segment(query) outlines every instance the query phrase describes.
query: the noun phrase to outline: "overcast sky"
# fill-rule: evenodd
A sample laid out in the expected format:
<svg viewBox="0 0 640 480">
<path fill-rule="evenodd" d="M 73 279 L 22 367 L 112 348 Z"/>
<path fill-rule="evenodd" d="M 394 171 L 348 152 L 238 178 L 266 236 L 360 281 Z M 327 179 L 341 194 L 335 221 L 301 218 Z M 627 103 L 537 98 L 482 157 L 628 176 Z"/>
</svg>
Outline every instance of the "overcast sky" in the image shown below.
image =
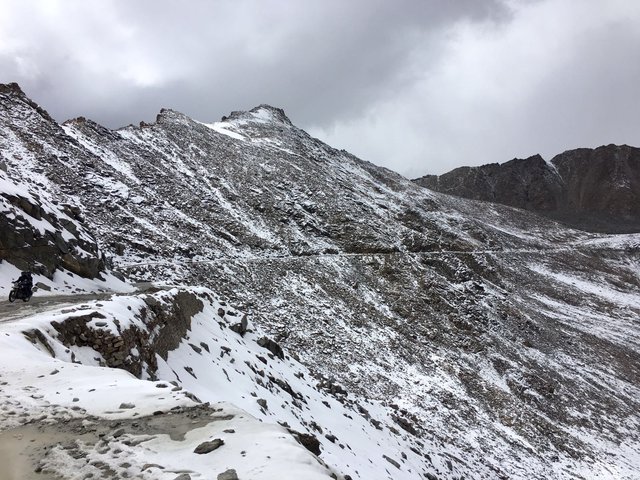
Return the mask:
<svg viewBox="0 0 640 480">
<path fill-rule="evenodd" d="M 614 143 L 640 146 L 640 0 L 221 0 L 217 1 L 119 0 L 0 0 L 0 83 L 15 82 L 59 121 L 83 115 L 111 128 L 153 119 L 162 106 L 175 109 L 201 121 L 214 121 L 233 110 L 247 110 L 263 102 L 283 108 L 293 122 L 328 143 L 410 177 L 447 171 L 458 166 L 499 162 L 540 153 L 547 159 L 567 149 Z"/>
</svg>

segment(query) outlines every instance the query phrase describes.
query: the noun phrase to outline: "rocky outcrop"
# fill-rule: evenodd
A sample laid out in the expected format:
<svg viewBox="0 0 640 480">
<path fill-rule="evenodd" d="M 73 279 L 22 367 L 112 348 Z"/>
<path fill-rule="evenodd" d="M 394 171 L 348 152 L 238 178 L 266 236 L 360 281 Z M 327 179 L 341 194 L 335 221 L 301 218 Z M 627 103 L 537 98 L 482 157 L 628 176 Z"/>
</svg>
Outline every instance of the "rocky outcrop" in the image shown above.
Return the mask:
<svg viewBox="0 0 640 480">
<path fill-rule="evenodd" d="M 551 162 L 557 170 L 564 183 L 565 201 L 555 212 L 557 218 L 569 221 L 574 215 L 577 226 L 593 226 L 600 230 L 609 231 L 640 231 L 640 149 L 624 145 L 610 145 L 592 149 L 580 149 L 568 151 L 554 157 Z"/>
<path fill-rule="evenodd" d="M 84 278 L 97 278 L 105 267 L 105 261 L 95 241 L 86 231 L 77 220 L 69 216 L 61 207 L 52 204 L 35 193 L 31 193 L 28 186 L 20 182 L 12 182 L 4 172 L 0 172 L 0 181 L 11 186 L 9 192 L 0 192 L 0 261 L 5 260 L 22 270 L 29 270 L 51 277 L 56 270 L 65 269 Z"/>
<path fill-rule="evenodd" d="M 65 346 L 91 347 L 102 356 L 104 366 L 125 369 L 138 378 L 156 378 L 157 364 L 156 354 L 166 360 L 169 352 L 177 347 L 184 339 L 191 325 L 191 318 L 203 309 L 203 302 L 194 293 L 181 291 L 168 297 L 149 295 L 143 297 L 145 305 L 135 317 L 143 323 L 144 329 L 135 324 L 123 326 L 116 319 L 117 333 L 106 327 L 108 323 L 99 321 L 103 317 L 98 313 L 71 316 L 60 323 L 53 320 L 51 324 L 58 333 L 58 338 Z M 31 333 L 30 338 L 34 341 L 39 340 L 44 343 L 37 333 Z"/>
<path fill-rule="evenodd" d="M 562 180 L 553 167 L 545 162 L 539 154 L 525 159 L 515 159 L 501 165 L 497 164 L 491 164 L 480 167 L 461 167 L 440 176 L 430 175 L 414 180 L 418 184 L 437 191 L 473 199 L 495 202 L 526 209 L 547 211 L 556 209 L 561 205 L 563 184 Z"/>
<path fill-rule="evenodd" d="M 591 230 L 615 233 L 640 231 L 640 149 L 628 146 L 607 145 L 594 149 L 578 149 L 568 151 L 556 156 L 548 164 L 538 155 L 523 159 L 515 159 L 503 164 L 492 164 L 476 167 L 461 167 L 439 176 L 429 175 L 413 180 L 418 184 L 435 191 L 477 200 L 489 201 L 534 211 L 577 227 Z"/>
<path fill-rule="evenodd" d="M 58 139 L 62 131 L 52 118 L 42 108 L 26 97 L 17 84 L 0 85 L 0 118 L 7 118 L 13 121 L 0 127 L 0 140 L 2 163 L 0 170 L 0 261 L 5 260 L 22 270 L 29 270 L 51 277 L 56 270 L 63 269 L 85 278 L 97 278 L 105 268 L 105 261 L 94 237 L 85 226 L 81 208 L 74 197 L 68 197 L 68 201 L 64 201 L 58 185 L 44 175 L 46 169 L 56 157 L 54 148 L 45 148 L 36 140 L 44 136 Z M 52 174 L 70 181 L 76 176 L 66 167 L 53 167 Z"/>
</svg>

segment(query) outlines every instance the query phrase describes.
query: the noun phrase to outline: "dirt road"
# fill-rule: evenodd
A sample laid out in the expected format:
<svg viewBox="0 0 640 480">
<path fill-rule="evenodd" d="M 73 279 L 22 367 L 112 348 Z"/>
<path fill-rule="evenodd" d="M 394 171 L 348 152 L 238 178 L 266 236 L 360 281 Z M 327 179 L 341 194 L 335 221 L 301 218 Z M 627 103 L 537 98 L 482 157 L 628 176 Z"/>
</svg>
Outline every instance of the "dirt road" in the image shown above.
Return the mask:
<svg viewBox="0 0 640 480">
<path fill-rule="evenodd" d="M 19 300 L 12 303 L 7 300 L 0 301 L 0 324 L 17 320 L 26 317 L 69 306 L 76 306 L 85 302 L 97 300 L 105 300 L 114 296 L 125 295 L 135 295 L 146 291 L 155 286 L 149 282 L 142 282 L 134 285 L 136 289 L 134 292 L 126 293 L 105 292 L 80 294 L 52 295 L 38 295 L 38 292 L 27 302 Z"/>
</svg>

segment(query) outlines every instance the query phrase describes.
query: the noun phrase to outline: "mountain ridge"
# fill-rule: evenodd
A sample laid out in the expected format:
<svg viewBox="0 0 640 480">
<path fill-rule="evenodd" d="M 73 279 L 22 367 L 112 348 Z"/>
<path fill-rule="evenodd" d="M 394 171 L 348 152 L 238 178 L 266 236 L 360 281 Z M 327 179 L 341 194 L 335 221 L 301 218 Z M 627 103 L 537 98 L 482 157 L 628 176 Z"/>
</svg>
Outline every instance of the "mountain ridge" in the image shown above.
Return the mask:
<svg viewBox="0 0 640 480">
<path fill-rule="evenodd" d="M 578 228 L 609 233 L 631 233 L 640 231 L 640 149 L 626 145 L 606 145 L 594 149 L 582 148 L 566 151 L 556 156 L 548 163 L 538 155 L 523 159 L 516 159 L 500 164 L 491 164 L 475 167 L 460 167 L 442 175 L 428 175 L 413 180 L 418 184 L 433 190 L 472 199 L 499 203 L 529 210 Z"/>
</svg>

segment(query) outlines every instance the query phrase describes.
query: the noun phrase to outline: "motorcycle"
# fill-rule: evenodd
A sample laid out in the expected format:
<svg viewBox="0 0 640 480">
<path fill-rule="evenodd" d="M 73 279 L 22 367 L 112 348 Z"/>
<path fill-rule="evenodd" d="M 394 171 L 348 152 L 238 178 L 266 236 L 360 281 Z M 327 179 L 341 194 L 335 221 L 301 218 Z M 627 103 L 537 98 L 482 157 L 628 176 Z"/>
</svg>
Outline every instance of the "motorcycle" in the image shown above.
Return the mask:
<svg viewBox="0 0 640 480">
<path fill-rule="evenodd" d="M 19 285 L 18 281 L 12 281 L 14 285 L 9 294 L 9 300 L 12 304 L 16 299 L 21 299 L 25 302 L 29 301 L 33 293 L 31 289 L 26 289 L 21 285 Z"/>
</svg>

